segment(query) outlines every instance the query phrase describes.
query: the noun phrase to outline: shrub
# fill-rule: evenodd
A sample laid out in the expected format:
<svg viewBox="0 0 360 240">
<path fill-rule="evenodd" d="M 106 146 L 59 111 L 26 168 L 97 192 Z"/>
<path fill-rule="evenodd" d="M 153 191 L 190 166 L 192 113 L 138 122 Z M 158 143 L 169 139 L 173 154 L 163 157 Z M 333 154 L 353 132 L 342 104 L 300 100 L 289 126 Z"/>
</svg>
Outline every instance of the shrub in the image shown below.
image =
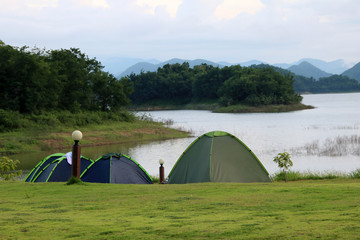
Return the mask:
<svg viewBox="0 0 360 240">
<path fill-rule="evenodd" d="M 16 176 L 20 176 L 22 173 L 22 171 L 20 170 L 15 170 L 17 165 L 20 162 L 17 160 L 13 160 L 5 156 L 0 158 L 0 178 L 1 178 L 7 181 L 9 180 L 13 180 Z"/>
<path fill-rule="evenodd" d="M 356 178 L 354 174 L 355 173 L 347 174 L 340 172 L 333 171 L 317 172 L 312 172 L 308 171 L 304 172 L 296 171 L 287 171 L 286 174 L 287 181 L 309 180 L 321 180 L 325 179 L 346 178 L 350 178 L 348 177 Z M 284 181 L 285 179 L 285 175 L 283 171 L 279 171 L 271 176 L 272 180 L 275 181 Z M 359 172 L 359 178 L 360 176 L 360 170 Z"/>
<path fill-rule="evenodd" d="M 12 111 L 8 111 L 1 109 L 0 110 L 0 132 L 5 132 L 20 128 L 26 125 L 24 121 L 24 120 L 19 112 Z"/>
<path fill-rule="evenodd" d="M 293 166 L 293 163 L 290 158 L 291 158 L 289 153 L 285 152 L 284 153 L 280 153 L 275 157 L 274 157 L 273 161 L 277 163 L 279 168 L 283 170 L 284 178 L 285 181 L 287 181 L 286 171 L 292 166 Z"/>
<path fill-rule="evenodd" d="M 75 184 L 84 185 L 84 181 L 83 183 L 82 180 L 76 177 L 72 176 L 66 183 L 66 185 L 71 185 Z"/>
<path fill-rule="evenodd" d="M 351 173 L 351 177 L 353 178 L 357 178 L 360 179 L 360 168 L 358 169 L 357 169 Z"/>
</svg>

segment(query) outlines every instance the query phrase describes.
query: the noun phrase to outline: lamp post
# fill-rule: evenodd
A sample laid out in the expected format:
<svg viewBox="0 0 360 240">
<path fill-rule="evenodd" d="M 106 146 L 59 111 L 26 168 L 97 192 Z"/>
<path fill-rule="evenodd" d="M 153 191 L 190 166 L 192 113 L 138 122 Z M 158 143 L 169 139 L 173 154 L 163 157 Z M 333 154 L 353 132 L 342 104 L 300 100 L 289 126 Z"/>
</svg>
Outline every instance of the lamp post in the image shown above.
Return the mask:
<svg viewBox="0 0 360 240">
<path fill-rule="evenodd" d="M 78 178 L 80 178 L 80 167 L 81 161 L 80 163 L 81 148 L 78 143 L 82 139 L 83 135 L 82 134 L 79 130 L 75 130 L 74 132 L 73 130 L 72 136 L 74 143 L 72 150 L 72 176 Z"/>
<path fill-rule="evenodd" d="M 164 169 L 163 165 L 165 161 L 164 159 L 160 159 L 159 162 L 160 166 L 159 171 L 159 178 L 160 178 L 159 180 L 160 184 L 165 183 L 164 174 Z"/>
</svg>

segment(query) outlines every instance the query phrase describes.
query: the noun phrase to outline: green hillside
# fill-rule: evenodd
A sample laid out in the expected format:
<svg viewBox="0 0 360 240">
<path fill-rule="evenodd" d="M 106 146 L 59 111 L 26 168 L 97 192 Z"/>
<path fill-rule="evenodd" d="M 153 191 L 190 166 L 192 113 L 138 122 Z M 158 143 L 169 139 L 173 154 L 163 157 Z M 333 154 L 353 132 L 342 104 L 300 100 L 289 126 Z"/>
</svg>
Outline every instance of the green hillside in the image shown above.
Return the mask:
<svg viewBox="0 0 360 240">
<path fill-rule="evenodd" d="M 288 70 L 298 75 L 301 75 L 309 78 L 314 77 L 312 78 L 318 79 L 323 77 L 327 77 L 331 76 L 331 74 L 324 71 L 305 61 L 298 65 L 294 65 L 288 68 Z"/>
<path fill-rule="evenodd" d="M 342 75 L 347 76 L 352 79 L 354 79 L 360 82 L 360 62 L 356 64 L 356 65 L 342 73 Z"/>
</svg>

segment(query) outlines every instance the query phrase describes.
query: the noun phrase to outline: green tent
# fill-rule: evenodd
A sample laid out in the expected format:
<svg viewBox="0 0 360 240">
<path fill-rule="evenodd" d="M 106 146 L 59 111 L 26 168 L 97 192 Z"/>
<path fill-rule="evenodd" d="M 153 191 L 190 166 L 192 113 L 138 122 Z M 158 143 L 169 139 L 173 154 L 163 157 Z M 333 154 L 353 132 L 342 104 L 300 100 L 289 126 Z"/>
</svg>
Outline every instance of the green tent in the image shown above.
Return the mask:
<svg viewBox="0 0 360 240">
<path fill-rule="evenodd" d="M 181 184 L 186 183 L 209 182 L 270 182 L 269 174 L 256 156 L 244 143 L 234 136 L 228 133 L 220 131 L 214 131 L 205 134 L 196 139 L 185 151 L 180 157 L 174 166 L 169 175 L 168 183 L 174 183 Z"/>
</svg>

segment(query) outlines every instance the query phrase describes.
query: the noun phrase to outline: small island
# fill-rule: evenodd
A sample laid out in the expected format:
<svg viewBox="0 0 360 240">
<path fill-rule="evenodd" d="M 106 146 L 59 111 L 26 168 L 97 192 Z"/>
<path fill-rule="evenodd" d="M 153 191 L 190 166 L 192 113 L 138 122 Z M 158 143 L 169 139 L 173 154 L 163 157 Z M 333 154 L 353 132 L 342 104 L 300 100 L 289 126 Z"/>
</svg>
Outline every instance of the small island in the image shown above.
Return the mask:
<svg viewBox="0 0 360 240">
<path fill-rule="evenodd" d="M 293 82 L 293 76 L 289 74 L 282 74 L 276 71 L 271 67 L 264 66 L 260 68 L 248 67 L 243 67 L 236 65 L 221 68 L 205 64 L 194 66 L 194 68 L 190 68 L 188 62 L 181 64 L 167 64 L 157 70 L 157 72 L 142 72 L 136 75 L 132 74 L 125 78 L 133 85 L 134 90 L 130 97 L 132 104 L 130 109 L 143 110 L 195 109 L 202 109 L 211 110 L 215 112 L 230 112 L 234 113 L 255 112 L 277 112 L 292 111 L 313 108 L 301 103 L 302 97 L 294 91 Z"/>
</svg>

